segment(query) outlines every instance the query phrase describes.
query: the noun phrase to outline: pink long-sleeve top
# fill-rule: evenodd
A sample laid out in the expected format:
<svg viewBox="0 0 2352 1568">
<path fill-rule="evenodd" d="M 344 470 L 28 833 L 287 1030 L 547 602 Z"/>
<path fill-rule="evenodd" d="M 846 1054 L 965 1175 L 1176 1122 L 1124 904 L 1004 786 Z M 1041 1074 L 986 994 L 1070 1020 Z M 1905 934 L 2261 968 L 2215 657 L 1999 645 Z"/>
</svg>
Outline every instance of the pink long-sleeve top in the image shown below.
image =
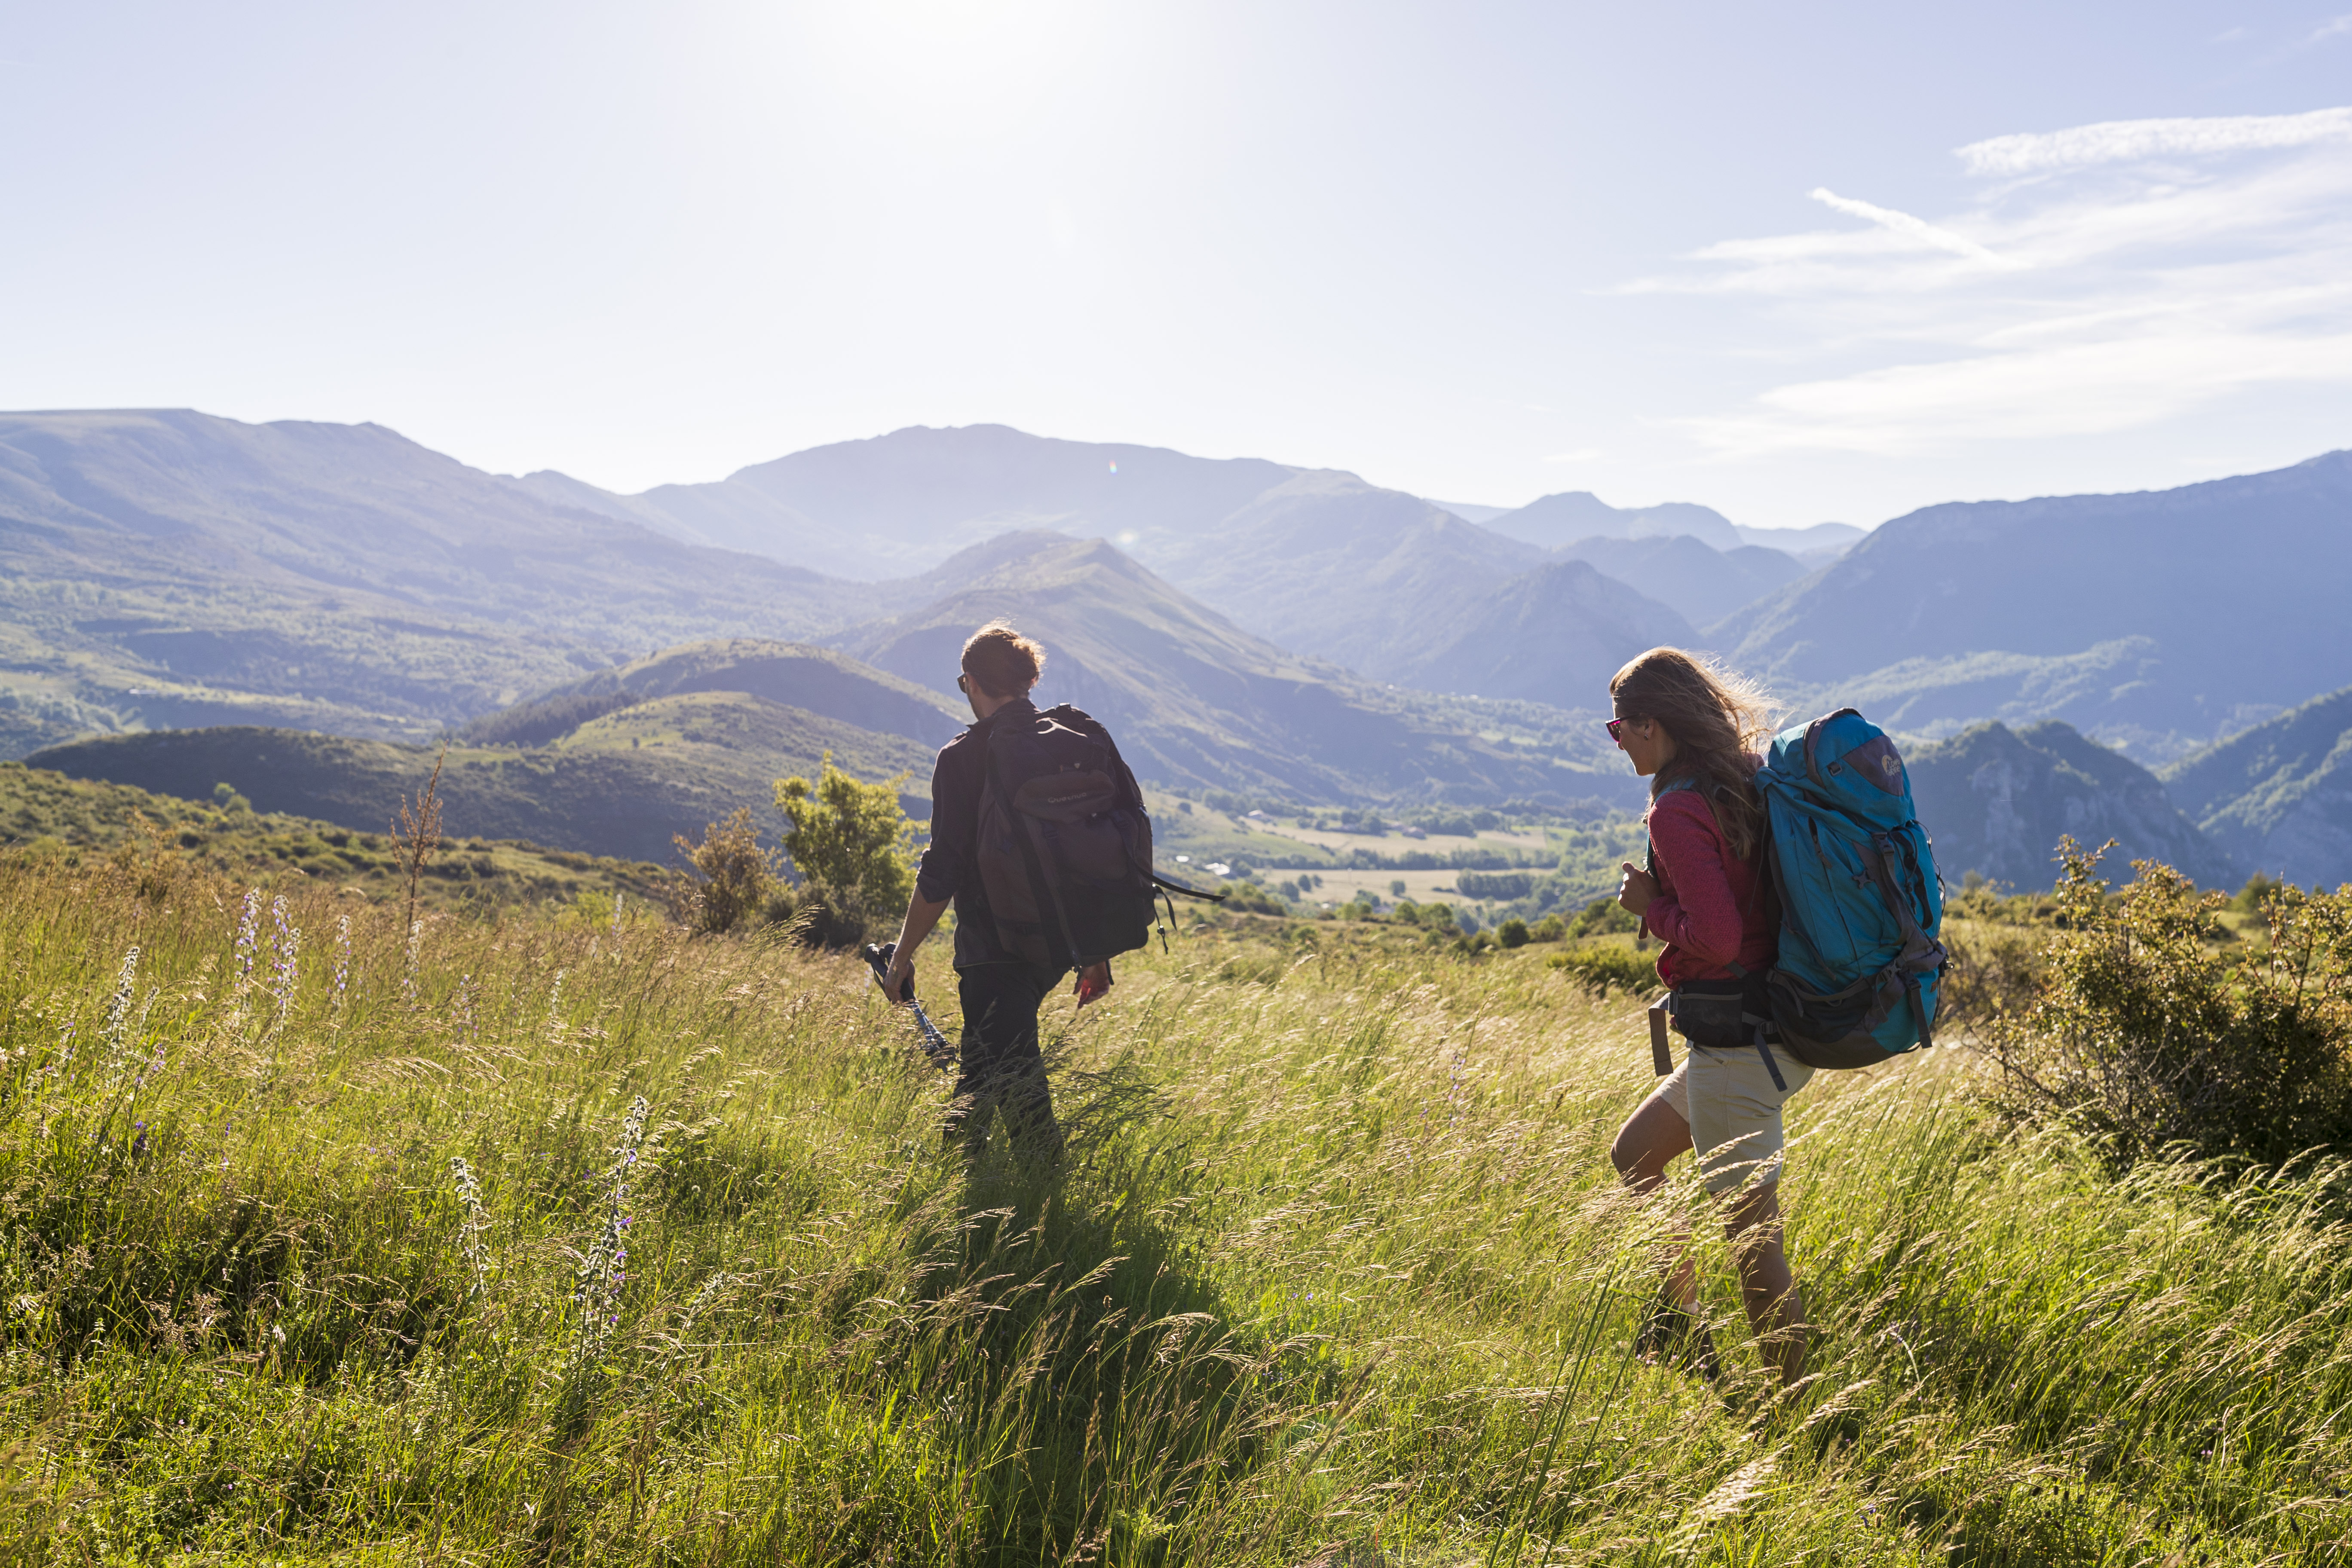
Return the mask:
<svg viewBox="0 0 2352 1568">
<path fill-rule="evenodd" d="M 1659 892 L 1643 918 L 1645 929 L 1664 944 L 1656 967 L 1669 987 L 1695 980 L 1732 979 L 1731 962 L 1753 972 L 1769 967 L 1777 951 L 1777 931 L 1758 879 L 1764 872 L 1761 854 L 1741 861 L 1725 843 L 1712 810 L 1697 792 L 1685 788 L 1654 798 L 1645 816 Z"/>
</svg>

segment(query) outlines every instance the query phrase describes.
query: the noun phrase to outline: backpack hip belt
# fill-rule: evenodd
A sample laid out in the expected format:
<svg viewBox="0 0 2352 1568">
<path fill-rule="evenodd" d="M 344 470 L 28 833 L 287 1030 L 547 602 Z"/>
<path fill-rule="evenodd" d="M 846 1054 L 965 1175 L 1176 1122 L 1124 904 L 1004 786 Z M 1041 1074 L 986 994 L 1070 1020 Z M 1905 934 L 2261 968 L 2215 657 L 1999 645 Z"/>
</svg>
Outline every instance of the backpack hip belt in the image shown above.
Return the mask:
<svg viewBox="0 0 2352 1568">
<path fill-rule="evenodd" d="M 1753 1048 L 1759 1054 L 1776 1089 L 1784 1094 L 1789 1090 L 1769 1042 L 1778 1035 L 1766 997 L 1764 973 L 1748 971 L 1734 962 L 1732 980 L 1687 981 L 1671 989 L 1650 1012 L 1654 1064 L 1662 1078 L 1673 1070 L 1664 1038 L 1667 1021 L 1695 1047 L 1726 1051 Z"/>
</svg>

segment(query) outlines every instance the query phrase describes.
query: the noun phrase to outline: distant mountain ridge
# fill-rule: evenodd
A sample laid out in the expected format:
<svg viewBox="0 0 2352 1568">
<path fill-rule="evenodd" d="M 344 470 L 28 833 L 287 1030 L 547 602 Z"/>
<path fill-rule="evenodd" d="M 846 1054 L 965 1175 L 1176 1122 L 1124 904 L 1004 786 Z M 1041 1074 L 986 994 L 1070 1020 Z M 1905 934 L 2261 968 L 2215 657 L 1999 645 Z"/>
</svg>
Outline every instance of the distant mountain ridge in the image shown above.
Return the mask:
<svg viewBox="0 0 2352 1568">
<path fill-rule="evenodd" d="M 1166 581 L 1265 639 L 1381 681 L 1415 682 L 1425 637 L 1398 637 L 1400 626 L 1432 628 L 1438 640 L 1492 619 L 1505 584 L 1555 559 L 1548 546 L 1466 521 L 1457 510 L 1335 470 L 1303 468 L 1255 459 L 1204 459 L 1160 448 L 1053 440 L 994 425 L 939 429 L 915 426 L 866 441 L 836 443 L 744 469 L 714 486 L 667 487 L 609 501 L 615 515 L 659 515 L 680 534 L 866 579 L 935 566 L 951 548 L 1031 527 L 1111 541 Z M 1727 564 L 1687 537 L 1678 556 L 1691 571 L 1681 580 L 1654 569 L 1641 587 L 1673 600 L 1685 624 L 1704 624 L 1808 569 L 1787 557 L 1760 566 L 1738 531 L 1713 510 L 1683 502 L 1624 512 L 1584 496 L 1549 498 L 1509 517 L 1573 507 L 1591 532 L 1663 544 L 1696 531 L 1744 556 Z M 577 501 L 583 488 L 561 475 L 541 474 L 516 482 Z M 1646 644 L 1619 643 L 1625 657 Z"/>
<path fill-rule="evenodd" d="M 940 691 L 951 690 L 961 644 L 973 627 L 1002 616 L 1043 642 L 1049 657 L 1038 702 L 1071 701 L 1112 726 L 1129 762 L 1144 778 L 1175 786 L 1218 788 L 1307 800 L 1409 795 L 1490 803 L 1511 797 L 1562 799 L 1622 796 L 1624 781 L 1596 741 L 1563 712 L 1554 731 L 1521 742 L 1485 740 L 1423 698 L 1369 686 L 1344 670 L 1286 652 L 1194 601 L 1108 543 L 1037 532 L 978 547 L 969 565 L 939 574 L 958 584 L 932 605 L 836 636 L 836 646 L 877 668 Z"/>
<path fill-rule="evenodd" d="M 1759 597 L 1806 575 L 1810 568 L 1784 552 L 1749 544 L 1720 551 L 1690 535 L 1654 535 L 1632 538 L 1591 537 L 1563 547 L 1557 555 L 1588 563 L 1602 574 L 1674 608 L 1695 626 L 1706 627 Z"/>
<path fill-rule="evenodd" d="M 1733 613 L 1714 633 L 1732 659 L 1810 705 L 1834 706 L 1866 693 L 1874 716 L 1913 731 L 1949 731 L 1980 721 L 2061 718 L 2153 763 L 2168 762 L 2352 680 L 2352 639 L 2341 633 L 2343 584 L 2352 581 L 2352 453 L 2336 452 L 2274 472 L 2220 479 L 2164 491 L 1933 506 L 1882 525 L 1830 566 Z"/>
<path fill-rule="evenodd" d="M 845 579 L 876 581 L 926 572 L 954 552 L 1003 532 L 1048 528 L 1105 536 L 1185 531 L 1223 517 L 1306 470 L 1259 459 L 1211 459 L 1153 447 L 1042 438 L 996 424 L 941 428 L 913 426 L 870 438 L 830 444 L 744 468 L 719 482 L 665 485 L 632 497 L 605 496 L 614 515 L 659 519 L 684 538 L 790 560 Z M 563 475 L 543 472 L 515 481 L 540 493 L 580 498 L 585 487 Z"/>
<path fill-rule="evenodd" d="M 2063 722 L 2049 721 L 2013 731 L 1997 722 L 1980 724 L 1944 741 L 1906 749 L 1906 758 L 1920 822 L 1929 833 L 1940 872 L 1953 884 L 1970 871 L 2023 892 L 2049 889 L 2056 880 L 2056 846 L 2069 836 L 2087 850 L 2116 838 L 2106 868 L 2120 878 L 2132 859 L 2153 858 L 2170 864 L 2205 888 L 2233 890 L 2246 877 L 2245 868 L 2206 837 L 2175 804 L 2158 777 L 2116 751 L 2092 742 Z"/>
<path fill-rule="evenodd" d="M 683 544 L 642 526 L 536 498 L 376 426 L 247 425 L 184 410 L 0 415 L 0 615 L 8 628 L 9 700 L 0 706 L 0 742 L 16 753 L 91 729 L 259 721 L 374 736 L 417 738 L 646 647 L 720 632 L 804 637 L 873 613 L 867 593 L 768 559 Z"/>
<path fill-rule="evenodd" d="M 1644 508 L 1622 509 L 1611 506 L 1588 490 L 1547 495 L 1523 507 L 1488 520 L 1484 525 L 1497 532 L 1550 551 L 1594 538 L 1659 538 L 1681 535 L 1696 538 L 1717 550 L 1734 550 L 1748 542 L 1729 520 L 1711 507 L 1685 502 L 1670 502 Z"/>
<path fill-rule="evenodd" d="M 2352 881 L 2352 687 L 2322 696 L 2166 769 L 2166 787 L 2211 837 L 2246 863 L 2301 885 L 2339 886 Z"/>
</svg>

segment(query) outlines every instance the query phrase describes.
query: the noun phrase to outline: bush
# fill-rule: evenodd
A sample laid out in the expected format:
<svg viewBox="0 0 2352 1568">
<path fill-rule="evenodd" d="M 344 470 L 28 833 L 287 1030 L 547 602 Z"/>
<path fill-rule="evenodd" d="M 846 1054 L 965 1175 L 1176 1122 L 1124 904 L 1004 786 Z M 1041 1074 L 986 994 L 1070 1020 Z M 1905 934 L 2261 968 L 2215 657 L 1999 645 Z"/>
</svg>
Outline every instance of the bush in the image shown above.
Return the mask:
<svg viewBox="0 0 2352 1568">
<path fill-rule="evenodd" d="M 1507 949 L 1516 949 L 1528 944 L 1531 938 L 1528 925 L 1523 919 L 1513 917 L 1503 921 L 1495 932 L 1501 945 Z"/>
<path fill-rule="evenodd" d="M 2040 937 L 1998 928 L 1979 940 L 1964 940 L 1951 933 L 1948 925 L 1943 940 L 1952 963 L 1939 987 L 1933 1023 L 1938 1034 L 1951 1029 L 1985 1030 L 1998 1019 L 2023 1017 L 2038 999 L 2047 977 L 2047 942 Z"/>
<path fill-rule="evenodd" d="M 1638 920 L 1617 903 L 1613 896 L 1597 900 L 1587 906 L 1567 928 L 1568 937 L 1578 939 L 1599 935 L 1638 932 L 1642 928 Z"/>
<path fill-rule="evenodd" d="M 2107 1138 L 2124 1163 L 2174 1143 L 2277 1165 L 2313 1147 L 2352 1140 L 2352 896 L 2276 891 L 2266 899 L 2270 940 L 2264 950 L 2212 952 L 2223 896 L 2200 893 L 2180 873 L 2156 862 L 2135 862 L 2136 879 L 2111 899 L 2096 872 L 2097 856 L 2067 841 L 2061 845 L 2064 873 L 2056 891 L 2059 927 L 2047 948 L 2048 978 L 2023 1016 L 1997 1017 L 1986 1032 L 2003 1071 L 2003 1100 L 2017 1115 L 2073 1118 Z"/>
<path fill-rule="evenodd" d="M 917 830 L 899 805 L 898 787 L 906 774 L 876 784 L 864 784 L 835 767 L 828 750 L 816 784 L 794 775 L 776 782 L 774 802 L 791 824 L 782 845 L 824 912 L 823 946 L 855 945 L 873 925 L 896 919 L 903 910 L 913 886 L 913 848 Z M 819 925 L 808 927 L 814 941 Z"/>
<path fill-rule="evenodd" d="M 1223 890 L 1227 896 L 1222 908 L 1231 910 L 1281 916 L 1288 911 L 1286 905 L 1255 882 L 1242 881 L 1228 885 Z"/>
<path fill-rule="evenodd" d="M 692 930 L 710 934 L 730 931 L 748 914 L 761 909 L 769 900 L 776 872 L 772 853 L 761 847 L 748 806 L 708 826 L 699 844 L 674 835 L 674 844 L 687 857 L 694 874 L 678 879 L 669 900 L 677 916 Z"/>
<path fill-rule="evenodd" d="M 1565 924 L 1557 914 L 1549 914 L 1536 921 L 1530 929 L 1530 939 L 1535 942 L 1549 942 L 1563 940 L 1566 933 Z"/>
<path fill-rule="evenodd" d="M 1664 989 L 1653 962 L 1625 948 L 1611 945 L 1596 945 L 1571 950 L 1550 958 L 1548 966 L 1563 972 L 1571 981 L 1598 994 L 1613 990 L 1645 995 Z"/>
</svg>

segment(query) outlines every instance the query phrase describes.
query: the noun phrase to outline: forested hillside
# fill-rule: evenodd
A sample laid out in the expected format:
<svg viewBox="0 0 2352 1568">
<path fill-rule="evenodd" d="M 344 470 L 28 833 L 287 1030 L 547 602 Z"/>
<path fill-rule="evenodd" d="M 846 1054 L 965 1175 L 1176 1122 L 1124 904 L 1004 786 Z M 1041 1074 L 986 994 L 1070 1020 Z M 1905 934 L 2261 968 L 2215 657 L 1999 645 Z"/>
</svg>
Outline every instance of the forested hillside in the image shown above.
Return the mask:
<svg viewBox="0 0 2352 1568">
<path fill-rule="evenodd" d="M 2168 790 L 2213 838 L 2245 862 L 2300 884 L 2335 887 L 2352 880 L 2352 688 L 2322 696 L 2214 747 L 2186 758 L 2165 773 Z"/>
<path fill-rule="evenodd" d="M 906 773 L 901 804 L 927 816 L 931 752 L 917 743 L 739 693 L 704 692 L 651 700 L 598 717 L 542 745 L 453 748 L 440 784 L 447 827 L 452 834 L 520 839 L 573 851 L 669 863 L 674 834 L 694 834 L 740 806 L 767 807 L 775 778 L 790 773 L 816 774 L 828 750 L 843 766 L 873 782 Z M 207 798 L 225 783 L 265 811 L 287 812 L 363 829 L 381 830 L 406 797 L 420 795 L 436 760 L 432 748 L 252 727 L 222 727 L 106 737 L 50 748 L 28 759 L 34 767 L 191 798 Z"/>
</svg>

